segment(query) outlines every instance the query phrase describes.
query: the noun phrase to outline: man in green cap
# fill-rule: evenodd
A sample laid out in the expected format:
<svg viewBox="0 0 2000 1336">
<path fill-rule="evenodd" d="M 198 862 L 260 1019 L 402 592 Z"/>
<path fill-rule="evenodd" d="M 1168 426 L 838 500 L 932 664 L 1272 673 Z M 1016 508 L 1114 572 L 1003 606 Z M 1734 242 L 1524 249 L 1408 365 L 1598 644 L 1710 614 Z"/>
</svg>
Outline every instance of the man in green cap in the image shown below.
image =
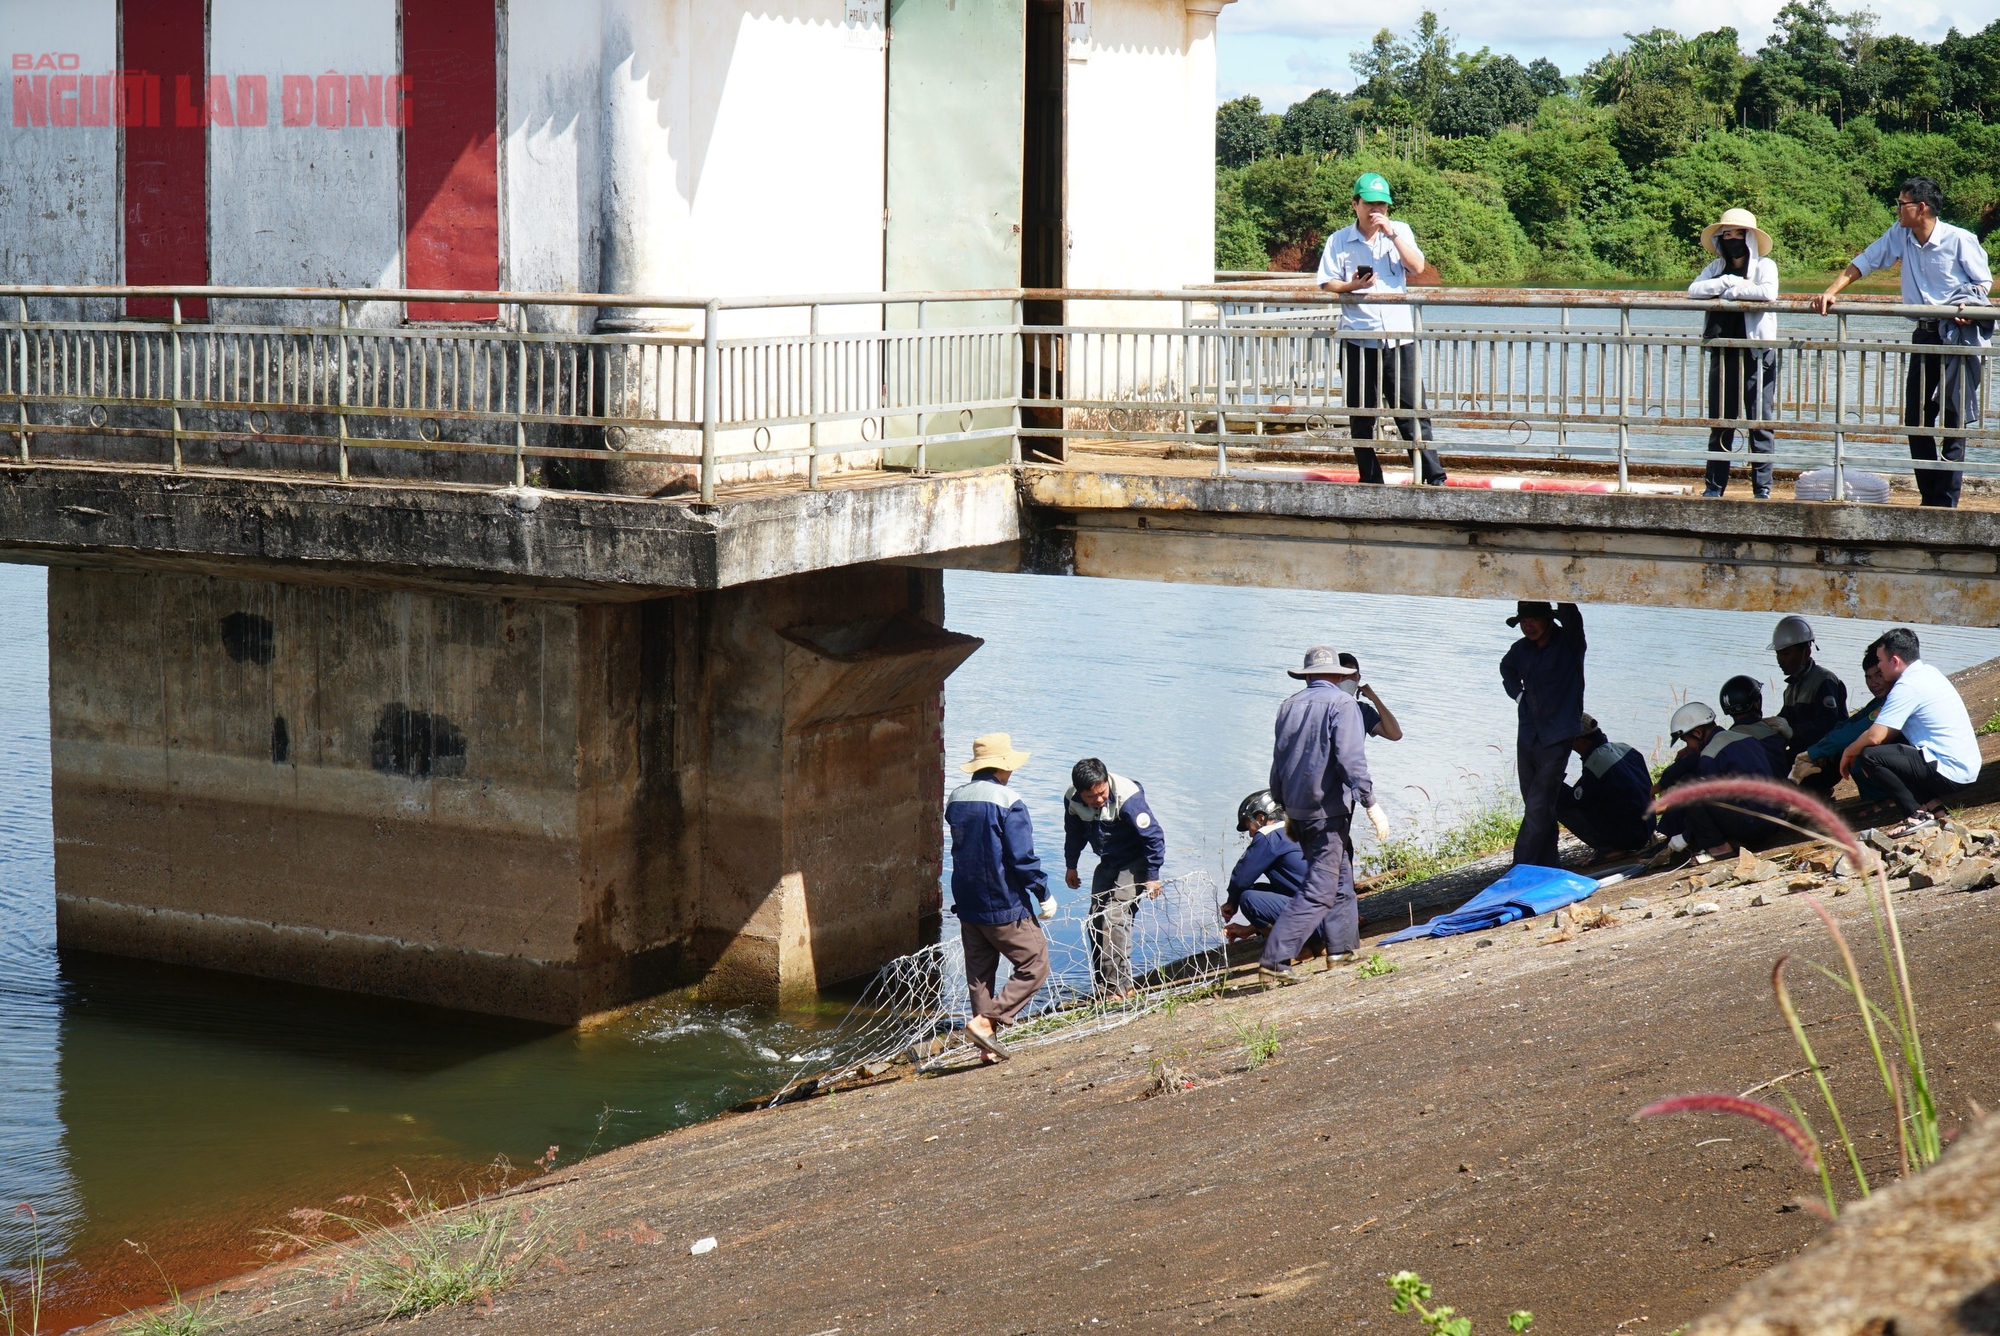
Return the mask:
<svg viewBox="0 0 2000 1336">
<path fill-rule="evenodd" d="M 1409 306 L 1349 301 L 1341 304 L 1340 327 L 1344 334 L 1363 333 L 1342 339 L 1344 398 L 1349 409 L 1387 406 L 1407 413 L 1394 421 L 1405 441 L 1433 440 L 1431 419 L 1416 416 L 1424 407 L 1418 351 L 1414 335 L 1414 321 Z M 1321 289 L 1344 295 L 1406 292 L 1408 275 L 1422 272 L 1427 264 L 1408 224 L 1390 220 L 1391 190 L 1381 174 L 1367 171 L 1355 180 L 1352 206 L 1356 222 L 1328 237 L 1317 272 Z M 1357 445 L 1355 451 L 1361 482 L 1381 484 L 1385 479 L 1373 448 Z M 1423 482 L 1441 485 L 1447 476 L 1435 449 L 1422 450 Z M 1375 439 L 1376 417 L 1350 414 L 1351 435 L 1357 442 Z"/>
</svg>

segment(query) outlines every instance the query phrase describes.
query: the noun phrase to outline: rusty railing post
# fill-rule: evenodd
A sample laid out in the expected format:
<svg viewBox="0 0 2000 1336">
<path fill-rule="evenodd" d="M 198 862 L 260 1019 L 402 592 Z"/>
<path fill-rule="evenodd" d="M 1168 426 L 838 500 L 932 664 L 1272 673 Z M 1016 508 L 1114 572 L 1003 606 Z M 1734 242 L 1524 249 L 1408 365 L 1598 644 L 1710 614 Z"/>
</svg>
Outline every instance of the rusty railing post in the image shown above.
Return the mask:
<svg viewBox="0 0 2000 1336">
<path fill-rule="evenodd" d="M 719 347 L 718 333 L 720 301 L 712 298 L 705 306 L 703 338 L 703 389 L 699 493 L 702 504 L 713 504 L 715 492 L 716 446 L 720 384 Z"/>
</svg>

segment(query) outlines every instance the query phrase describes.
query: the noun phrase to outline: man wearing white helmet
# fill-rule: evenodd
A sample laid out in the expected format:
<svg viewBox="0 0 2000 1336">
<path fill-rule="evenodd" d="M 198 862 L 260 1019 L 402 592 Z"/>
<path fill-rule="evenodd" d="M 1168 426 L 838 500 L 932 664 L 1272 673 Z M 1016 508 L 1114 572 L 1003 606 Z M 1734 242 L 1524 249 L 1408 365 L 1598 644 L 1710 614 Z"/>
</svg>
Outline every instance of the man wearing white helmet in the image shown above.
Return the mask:
<svg viewBox="0 0 2000 1336">
<path fill-rule="evenodd" d="M 1692 780 L 1733 776 L 1775 779 L 1769 753 L 1761 741 L 1720 727 L 1712 709 L 1703 702 L 1691 702 L 1678 708 L 1670 720 L 1671 738 L 1693 753 Z M 1702 803 L 1676 809 L 1666 815 L 1680 818 L 1681 833 L 1674 835 L 1670 846 L 1676 849 L 1693 848 L 1709 860 L 1733 855 L 1738 845 L 1762 847 L 1777 841 L 1783 831 L 1763 818 L 1738 809 L 1744 804 L 1723 805 Z"/>
<path fill-rule="evenodd" d="M 1810 747 L 1847 719 L 1847 690 L 1842 680 L 1813 660 L 1814 634 L 1808 622 L 1800 616 L 1784 616 L 1777 625 L 1770 646 L 1787 681 L 1779 716 L 1790 723 L 1794 753 Z"/>
</svg>

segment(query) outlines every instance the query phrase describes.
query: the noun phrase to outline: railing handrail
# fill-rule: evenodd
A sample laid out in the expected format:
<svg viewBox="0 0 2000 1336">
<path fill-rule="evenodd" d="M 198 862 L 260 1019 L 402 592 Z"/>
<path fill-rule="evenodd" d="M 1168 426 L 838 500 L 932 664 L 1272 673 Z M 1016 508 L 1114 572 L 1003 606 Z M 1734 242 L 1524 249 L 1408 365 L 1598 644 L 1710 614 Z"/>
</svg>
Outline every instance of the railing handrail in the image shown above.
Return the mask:
<svg viewBox="0 0 2000 1336">
<path fill-rule="evenodd" d="M 1265 303 L 1296 306 L 1395 305 L 1440 307 L 1762 312 L 1818 315 L 1809 296 L 1783 296 L 1769 303 L 1698 299 L 1666 292 L 1583 289 L 1515 289 L 1480 286 L 1420 288 L 1403 293 L 1345 295 L 1298 287 L 1255 288 L 1207 286 L 1157 289 L 1019 288 L 839 292 L 727 297 L 644 294 L 383 288 L 290 288 L 195 285 L 0 285 L 0 299 L 41 298 L 120 300 L 217 300 L 540 306 L 700 311 L 1018 301 Z M 1921 319 L 1957 318 L 1969 310 L 1989 311 L 2000 321 L 2000 307 L 1906 305 L 1888 296 L 1843 296 L 1831 305 L 1829 315 L 1858 314 Z"/>
</svg>

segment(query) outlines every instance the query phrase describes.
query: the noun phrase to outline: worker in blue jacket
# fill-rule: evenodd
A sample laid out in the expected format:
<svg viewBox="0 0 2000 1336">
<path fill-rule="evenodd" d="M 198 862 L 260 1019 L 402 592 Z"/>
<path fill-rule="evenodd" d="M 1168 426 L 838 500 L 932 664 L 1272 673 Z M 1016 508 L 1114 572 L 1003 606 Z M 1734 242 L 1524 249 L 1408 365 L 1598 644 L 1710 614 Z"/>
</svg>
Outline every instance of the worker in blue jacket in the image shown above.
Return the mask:
<svg viewBox="0 0 2000 1336">
<path fill-rule="evenodd" d="M 1883 677 L 1877 655 L 1878 640 L 1864 649 L 1863 680 L 1871 698 L 1846 720 L 1827 732 L 1800 752 L 1790 773 L 1791 781 L 1810 791 L 1829 795 L 1840 779 L 1839 766 L 1840 757 L 1851 743 L 1874 724 L 1885 702 L 1891 684 Z M 1869 802 L 1888 799 L 1887 791 L 1857 774 L 1854 778 L 1859 797 Z"/>
<path fill-rule="evenodd" d="M 1090 914 L 1086 926 L 1098 996 L 1119 999 L 1132 992 L 1131 935 L 1140 892 L 1157 898 L 1165 852 L 1165 836 L 1140 783 L 1111 773 L 1099 759 L 1086 758 L 1074 763 L 1071 785 L 1065 794 L 1065 882 L 1073 890 L 1081 885 L 1077 862 L 1086 846 L 1098 857 L 1090 892 Z"/>
<path fill-rule="evenodd" d="M 1693 780 L 1735 776 L 1776 779 L 1768 749 L 1761 740 L 1720 728 L 1712 709 L 1702 702 L 1691 702 L 1679 708 L 1669 721 L 1672 740 L 1684 743 L 1694 753 Z M 1739 846 L 1761 848 L 1780 841 L 1786 832 L 1765 817 L 1738 809 L 1757 805 L 1735 800 L 1727 805 L 1702 803 L 1676 809 L 1682 816 L 1681 834 L 1674 835 L 1671 846 L 1677 849 L 1694 848 L 1708 860 L 1732 856 Z"/>
<path fill-rule="evenodd" d="M 1315 932 L 1322 932 L 1330 962 L 1349 958 L 1359 945 L 1359 921 L 1354 886 L 1350 828 L 1356 806 L 1367 813 L 1379 839 L 1388 839 L 1388 819 L 1376 801 L 1365 753 L 1366 732 L 1356 701 L 1337 684 L 1355 673 L 1330 646 L 1308 649 L 1302 669 L 1287 672 L 1307 685 L 1281 703 L 1276 720 L 1270 790 L 1292 829 L 1307 864 L 1306 880 L 1268 933 L 1259 966 L 1259 980 L 1268 987 L 1296 981 L 1290 967 Z"/>
<path fill-rule="evenodd" d="M 1499 664 L 1504 690 L 1518 703 L 1517 768 L 1524 814 L 1513 850 L 1515 864 L 1559 867 L 1557 803 L 1563 787 L 1572 743 L 1580 725 L 1584 695 L 1586 640 L 1580 609 L 1574 604 L 1522 600 L 1508 623 L 1522 632 Z"/>
<path fill-rule="evenodd" d="M 1783 717 L 1764 718 L 1762 688 L 1754 678 L 1739 674 L 1724 683 L 1719 693 L 1718 702 L 1724 714 L 1731 718 L 1730 730 L 1761 742 L 1769 753 L 1773 773 L 1780 775 L 1787 773 L 1795 750 L 1791 723 Z"/>
<path fill-rule="evenodd" d="M 1240 910 L 1250 927 L 1231 925 L 1225 929 L 1230 939 L 1267 934 L 1289 903 L 1304 886 L 1308 868 L 1301 848 L 1286 832 L 1283 813 L 1267 788 L 1248 795 L 1239 806 L 1238 830 L 1249 835 L 1249 842 L 1231 873 L 1221 915 L 1226 925 Z"/>
<path fill-rule="evenodd" d="M 1655 822 L 1646 812 L 1652 798 L 1650 775 L 1644 757 L 1632 746 L 1610 741 L 1596 720 L 1587 713 L 1582 716 L 1582 730 L 1574 740 L 1573 749 L 1582 760 L 1582 772 L 1576 785 L 1565 790 L 1558 802 L 1559 823 L 1601 856 L 1613 852 L 1641 849 L 1650 840 Z"/>
<path fill-rule="evenodd" d="M 1787 681 L 1779 714 L 1791 726 L 1794 751 L 1811 747 L 1832 729 L 1842 726 L 1847 716 L 1847 689 L 1842 680 L 1813 660 L 1815 635 L 1809 623 L 1802 617 L 1786 616 L 1777 624 L 1770 647 Z"/>
<path fill-rule="evenodd" d="M 972 1016 L 965 1031 L 991 1062 L 1010 1056 L 997 1037 L 999 1030 L 1014 1021 L 1049 976 L 1048 943 L 1039 921 L 1054 917 L 1057 902 L 1047 895 L 1046 875 L 1035 853 L 1031 818 L 1022 799 L 1007 786 L 1013 772 L 1029 759 L 1029 753 L 1015 750 L 1007 733 L 994 733 L 975 738 L 973 758 L 959 768 L 973 777 L 950 794 L 945 813 L 951 836 L 953 914 L 959 919 Z M 1007 957 L 1013 972 L 1005 987 L 994 993 L 999 957 Z"/>
</svg>

